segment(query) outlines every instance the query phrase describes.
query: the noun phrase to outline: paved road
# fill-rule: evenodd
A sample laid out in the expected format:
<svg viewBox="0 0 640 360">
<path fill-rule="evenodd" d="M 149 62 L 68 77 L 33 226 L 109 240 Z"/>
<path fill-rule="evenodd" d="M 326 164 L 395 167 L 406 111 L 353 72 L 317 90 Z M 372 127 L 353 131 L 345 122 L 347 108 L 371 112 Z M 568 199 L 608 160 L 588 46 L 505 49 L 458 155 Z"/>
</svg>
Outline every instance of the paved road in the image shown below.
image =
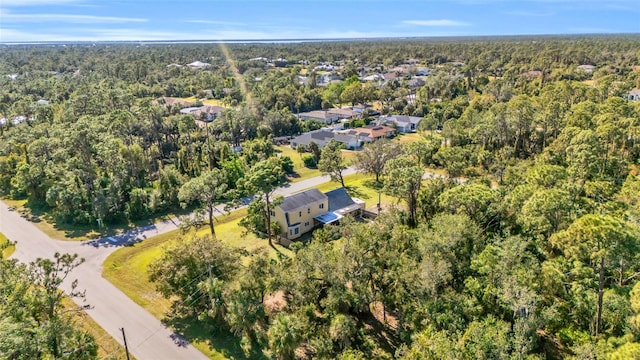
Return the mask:
<svg viewBox="0 0 640 360">
<path fill-rule="evenodd" d="M 60 241 L 51 239 L 18 213 L 10 210 L 6 204 L 0 202 L 0 231 L 10 239 L 17 242 L 16 250 L 12 257 L 26 264 L 38 258 L 53 258 L 54 253 L 76 253 L 87 260 L 75 270 L 63 286 L 63 290 L 68 290 L 72 279 L 78 279 L 79 289 L 86 289 L 85 302 L 75 298 L 78 305 L 90 305 L 91 309 L 86 312 L 114 338 L 122 344 L 120 328 L 125 328 L 130 352 L 139 360 L 207 359 L 204 355 L 190 345 L 182 343 L 180 347 L 174 340 L 177 335 L 110 283 L 102 277 L 102 264 L 111 253 L 122 246 L 177 229 L 179 225 L 175 218 L 134 230 L 118 236 L 83 242 Z M 328 176 L 320 176 L 290 184 L 276 191 L 280 195 L 288 195 L 321 184 L 330 180 Z M 349 167 L 344 174 L 355 174 L 355 169 Z M 223 205 L 217 210 L 222 211 Z"/>
</svg>

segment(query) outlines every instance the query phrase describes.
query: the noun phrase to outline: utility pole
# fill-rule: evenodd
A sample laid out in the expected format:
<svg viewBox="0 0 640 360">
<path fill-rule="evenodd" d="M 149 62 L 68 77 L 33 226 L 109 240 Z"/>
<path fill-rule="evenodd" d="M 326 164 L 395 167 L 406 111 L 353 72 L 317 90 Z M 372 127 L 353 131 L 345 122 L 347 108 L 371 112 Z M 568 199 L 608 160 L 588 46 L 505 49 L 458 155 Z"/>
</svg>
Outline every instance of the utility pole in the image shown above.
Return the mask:
<svg viewBox="0 0 640 360">
<path fill-rule="evenodd" d="M 130 358 L 127 344 L 125 332 L 124 328 L 120 328 L 123 337 L 125 349 L 126 355 L 127 360 L 130 360 Z"/>
</svg>

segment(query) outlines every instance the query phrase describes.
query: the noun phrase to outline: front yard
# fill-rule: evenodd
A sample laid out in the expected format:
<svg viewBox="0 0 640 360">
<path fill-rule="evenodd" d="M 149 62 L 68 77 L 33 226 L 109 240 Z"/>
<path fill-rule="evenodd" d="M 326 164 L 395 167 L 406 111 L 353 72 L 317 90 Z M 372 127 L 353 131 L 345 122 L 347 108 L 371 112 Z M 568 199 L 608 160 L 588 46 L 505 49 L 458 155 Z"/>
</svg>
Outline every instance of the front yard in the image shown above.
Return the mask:
<svg viewBox="0 0 640 360">
<path fill-rule="evenodd" d="M 160 257 L 165 249 L 180 242 L 182 237 L 179 229 L 171 232 L 147 239 L 130 247 L 125 247 L 116 251 L 108 257 L 103 265 L 103 277 L 112 283 L 134 301 L 159 319 L 163 319 L 169 310 L 172 303 L 155 290 L 155 284 L 149 281 L 148 274 L 148 268 L 151 263 Z M 240 347 L 239 339 L 228 333 L 224 332 L 212 333 L 208 330 L 189 323 L 190 332 L 182 334 L 197 348 L 211 359 L 245 359 Z M 246 214 L 246 209 L 241 209 L 219 217 L 215 225 L 217 237 L 228 245 L 248 250 L 263 249 L 274 257 L 278 256 L 275 250 L 269 246 L 267 240 L 258 238 L 252 234 L 243 234 L 244 230 L 238 223 Z M 196 232 L 201 235 L 210 233 L 207 225 Z M 277 245 L 278 251 L 290 255 L 290 250 Z"/>
</svg>

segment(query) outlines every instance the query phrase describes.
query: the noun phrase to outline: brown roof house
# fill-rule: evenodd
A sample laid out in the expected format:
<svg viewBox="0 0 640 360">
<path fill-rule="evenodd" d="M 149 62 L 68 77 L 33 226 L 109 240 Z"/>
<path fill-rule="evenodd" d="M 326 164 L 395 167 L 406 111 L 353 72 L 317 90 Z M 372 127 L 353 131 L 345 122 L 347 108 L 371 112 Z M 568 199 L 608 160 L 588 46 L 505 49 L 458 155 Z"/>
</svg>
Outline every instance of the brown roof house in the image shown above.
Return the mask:
<svg viewBox="0 0 640 360">
<path fill-rule="evenodd" d="M 393 137 L 397 131 L 393 128 L 388 126 L 382 125 L 370 125 L 362 128 L 356 128 L 344 131 L 343 133 L 354 136 L 358 137 L 361 141 L 368 142 L 372 142 L 379 139 Z"/>
</svg>

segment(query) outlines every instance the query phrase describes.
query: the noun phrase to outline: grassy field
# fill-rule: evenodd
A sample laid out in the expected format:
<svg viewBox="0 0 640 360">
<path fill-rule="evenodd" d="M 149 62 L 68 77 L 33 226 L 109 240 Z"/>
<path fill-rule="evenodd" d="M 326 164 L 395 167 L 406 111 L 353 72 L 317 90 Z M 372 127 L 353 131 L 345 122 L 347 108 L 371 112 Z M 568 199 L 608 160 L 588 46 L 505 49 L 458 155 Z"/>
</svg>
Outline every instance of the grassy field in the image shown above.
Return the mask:
<svg viewBox="0 0 640 360">
<path fill-rule="evenodd" d="M 122 346 L 90 317 L 84 311 L 80 310 L 76 304 L 69 298 L 64 298 L 62 303 L 65 308 L 69 310 L 75 310 L 73 313 L 74 320 L 77 325 L 95 338 L 98 345 L 98 359 L 118 360 L 122 360 L 126 359 L 126 353 L 124 347 Z M 132 355 L 130 359 L 135 359 Z"/>
<path fill-rule="evenodd" d="M 225 107 L 224 102 L 223 104 L 222 100 L 216 99 L 208 99 L 203 101 L 203 103 L 207 105 L 212 105 L 216 106 Z"/>
<path fill-rule="evenodd" d="M 284 156 L 288 156 L 292 159 L 294 166 L 295 175 L 290 178 L 291 182 L 295 182 L 307 179 L 313 177 L 321 175 L 319 171 L 320 170 L 307 168 L 304 164 L 303 159 L 304 156 L 310 155 L 309 153 L 299 154 L 296 150 L 292 149 L 289 145 L 280 145 L 275 147 L 276 151 L 277 151 Z"/>
<path fill-rule="evenodd" d="M 213 105 L 217 106 L 226 107 L 222 101 L 218 99 L 207 99 L 202 101 L 203 104 L 209 105 Z M 177 99 L 185 101 L 193 102 L 197 102 L 199 99 L 195 96 L 190 96 L 192 97 L 180 98 L 175 98 Z"/>
<path fill-rule="evenodd" d="M 310 155 L 310 153 L 306 153 L 300 154 L 288 145 L 275 146 L 275 149 L 284 156 L 288 156 L 293 160 L 295 175 L 289 179 L 292 182 L 296 182 L 310 178 L 322 175 L 318 169 L 307 168 L 304 164 L 303 159 L 306 156 Z M 350 166 L 355 156 L 356 151 L 348 150 L 342 150 L 342 154 L 346 164 Z"/>
<path fill-rule="evenodd" d="M 14 245 L 10 245 L 2 251 L 2 258 L 5 259 L 9 257 L 15 250 L 15 246 Z M 3 245 L 7 243 L 9 241 L 8 240 L 1 232 L 0 235 L 0 245 Z"/>
<path fill-rule="evenodd" d="M 345 186 L 352 197 L 355 197 L 365 201 L 365 205 L 368 210 L 374 211 L 378 202 L 378 187 L 375 183 L 374 177 L 361 174 L 354 174 L 345 176 Z M 326 192 L 341 187 L 341 184 L 337 182 L 328 182 L 316 187 L 322 192 Z M 397 204 L 397 199 L 385 194 L 381 194 L 381 206 L 385 208 L 391 205 Z"/>
<path fill-rule="evenodd" d="M 177 230 L 148 239 L 133 246 L 120 249 L 109 256 L 103 265 L 103 276 L 121 290 L 135 302 L 160 319 L 164 318 L 170 307 L 170 301 L 164 298 L 155 290 L 155 286 L 148 278 L 148 266 L 154 261 L 160 257 L 166 248 L 180 241 L 181 237 L 179 230 Z M 195 347 L 212 359 L 245 358 L 240 347 L 238 339 L 230 334 L 202 328 L 194 327 L 195 322 L 188 324 L 177 324 L 185 337 L 192 342 Z M 246 209 L 240 209 L 219 218 L 215 225 L 217 237 L 229 245 L 249 250 L 262 249 L 269 252 L 270 256 L 276 256 L 276 250 L 269 247 L 266 240 L 257 238 L 252 234 L 243 234 L 243 229 L 237 224 L 246 214 Z M 197 232 L 203 234 L 209 233 L 208 227 L 204 227 Z M 289 250 L 278 246 L 278 250 L 286 254 L 290 254 Z M 256 354 L 257 358 L 262 358 L 261 354 Z"/>
<path fill-rule="evenodd" d="M 399 142 L 402 144 L 406 144 L 415 142 L 421 139 L 422 137 L 422 133 L 415 132 L 417 133 L 412 133 L 400 134 L 394 138 L 394 140 Z"/>
</svg>

